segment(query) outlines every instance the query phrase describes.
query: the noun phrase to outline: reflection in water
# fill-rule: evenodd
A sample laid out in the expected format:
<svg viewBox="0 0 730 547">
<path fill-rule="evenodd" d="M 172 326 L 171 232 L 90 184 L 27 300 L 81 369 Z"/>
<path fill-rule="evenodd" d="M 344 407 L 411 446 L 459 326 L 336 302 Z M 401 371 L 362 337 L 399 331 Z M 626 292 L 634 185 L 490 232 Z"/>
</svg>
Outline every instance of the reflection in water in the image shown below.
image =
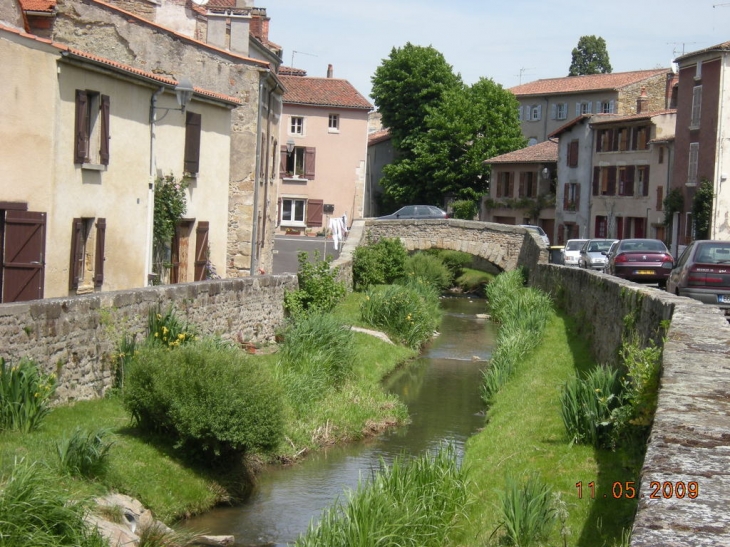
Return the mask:
<svg viewBox="0 0 730 547">
<path fill-rule="evenodd" d="M 464 298 L 444 298 L 441 303 L 445 313 L 439 336 L 425 348 L 421 357 L 392 375 L 385 383 L 386 388 L 399 396 L 408 406 L 413 423 L 364 442 L 328 448 L 291 467 L 273 467 L 260 475 L 256 489 L 244 505 L 217 509 L 188 522 L 186 527 L 214 534 L 233 534 L 239 545 L 284 545 L 295 540 L 322 511 L 329 506 L 348 489 L 355 489 L 361 476 L 366 480 L 382 461 L 389 463 L 400 454 L 420 455 L 425 451 L 436 451 L 444 441 L 453 444 L 462 455 L 465 441 L 484 424 L 479 390 L 483 361 L 489 357 L 496 333 L 492 324 L 476 318 L 475 314 L 484 312 L 485 300 Z"/>
</svg>

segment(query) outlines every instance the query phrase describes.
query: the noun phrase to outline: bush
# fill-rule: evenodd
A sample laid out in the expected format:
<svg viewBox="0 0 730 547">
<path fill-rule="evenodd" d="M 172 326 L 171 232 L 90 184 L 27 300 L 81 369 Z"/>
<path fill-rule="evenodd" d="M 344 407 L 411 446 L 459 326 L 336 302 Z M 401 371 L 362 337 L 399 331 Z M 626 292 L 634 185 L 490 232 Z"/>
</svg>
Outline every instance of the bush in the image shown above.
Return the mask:
<svg viewBox="0 0 730 547">
<path fill-rule="evenodd" d="M 438 300 L 437 293 L 432 289 L 428 289 L 426 285 L 417 289 L 418 282 L 405 285 L 388 285 L 376 287 L 369 290 L 361 306 L 361 315 L 364 322 L 385 332 L 393 339 L 411 348 L 417 348 L 432 336 L 440 321 L 441 313 L 438 307 Z"/>
<path fill-rule="evenodd" d="M 419 279 L 431 285 L 439 291 L 443 291 L 447 289 L 451 286 L 453 279 L 452 274 L 441 259 L 435 256 L 425 253 L 417 253 L 407 258 L 404 265 L 405 279 Z"/>
<path fill-rule="evenodd" d="M 501 508 L 503 517 L 500 526 L 505 528 L 505 541 L 507 545 L 513 545 L 519 547 L 527 547 L 537 544 L 548 537 L 550 531 L 556 519 L 555 511 L 552 506 L 551 489 L 537 475 L 533 474 L 520 481 L 511 476 L 507 477 L 504 491 L 500 493 Z"/>
<path fill-rule="evenodd" d="M 50 401 L 55 391 L 55 374 L 45 375 L 41 373 L 36 363 L 28 359 L 21 359 L 17 365 L 11 365 L 0 357 L 0 431 L 19 431 L 25 433 L 37 429 L 50 410 Z"/>
<path fill-rule="evenodd" d="M 458 200 L 453 202 L 452 207 L 453 213 L 453 217 L 457 219 L 474 220 L 478 213 L 478 204 L 472 200 Z"/>
<path fill-rule="evenodd" d="M 365 290 L 373 285 L 390 284 L 404 276 L 404 265 L 408 255 L 400 239 L 396 238 L 382 238 L 375 243 L 368 235 L 367 245 L 357 247 L 353 255 L 353 283 L 356 290 Z"/>
<path fill-rule="evenodd" d="M 200 342 L 183 346 L 172 352 L 150 345 L 141 349 L 130 365 L 123 397 L 125 407 L 143 430 L 167 434 L 190 458 L 213 461 L 238 456 L 249 450 L 267 450 L 276 446 L 282 434 L 283 426 L 280 393 L 268 371 L 255 360 L 246 358 L 245 354 L 235 348 L 218 347 L 210 343 Z"/>
<path fill-rule="evenodd" d="M 113 443 L 104 440 L 109 432 L 103 429 L 92 432 L 85 431 L 77 426 L 69 437 L 56 442 L 56 452 L 59 468 L 64 472 L 74 476 L 90 478 L 99 477 L 105 473 L 108 461 L 108 454 Z"/>
<path fill-rule="evenodd" d="M 319 251 L 314 251 L 314 260 L 310 262 L 306 252 L 299 252 L 298 256 L 299 266 L 298 278 L 299 288 L 294 291 L 288 291 L 285 296 L 284 306 L 291 317 L 297 319 L 309 313 L 325 313 L 331 311 L 344 297 L 346 293 L 345 283 L 337 281 L 337 272 L 331 269 L 331 257 L 321 261 Z"/>
</svg>

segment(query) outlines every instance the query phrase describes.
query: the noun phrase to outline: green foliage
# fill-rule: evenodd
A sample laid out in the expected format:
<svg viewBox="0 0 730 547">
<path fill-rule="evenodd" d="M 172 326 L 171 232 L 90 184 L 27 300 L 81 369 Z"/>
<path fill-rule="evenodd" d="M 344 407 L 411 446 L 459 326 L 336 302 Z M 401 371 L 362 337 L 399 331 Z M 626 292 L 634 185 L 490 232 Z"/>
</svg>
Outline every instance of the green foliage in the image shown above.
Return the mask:
<svg viewBox="0 0 730 547">
<path fill-rule="evenodd" d="M 712 183 L 705 178 L 699 184 L 696 189 L 692 204 L 692 211 L 695 234 L 695 238 L 699 240 L 709 239 L 711 223 L 712 207 L 714 197 L 712 192 L 714 192 Z"/>
<path fill-rule="evenodd" d="M 28 359 L 21 359 L 17 365 L 12 365 L 0 357 L 0 431 L 18 431 L 26 433 L 38 428 L 50 410 L 50 401 L 55 391 L 55 374 L 46 375 L 41 373 L 36 363 Z"/>
<path fill-rule="evenodd" d="M 397 457 L 389 467 L 381 461 L 381 469 L 368 481 L 361 479 L 355 492 L 348 492 L 346 501 L 337 501 L 333 507 L 325 510 L 319 523 L 311 525 L 307 532 L 294 543 L 298 547 L 367 547 L 375 545 L 386 545 L 410 547 L 439 547 L 450 544 L 448 538 L 458 530 L 460 522 L 464 522 L 469 504 L 467 471 L 458 465 L 454 448 L 443 448 L 434 456 L 426 455 L 407 461 Z"/>
<path fill-rule="evenodd" d="M 159 344 L 169 349 L 175 348 L 184 344 L 190 343 L 196 339 L 196 335 L 191 327 L 187 322 L 183 322 L 178 318 L 172 305 L 171 304 L 163 315 L 159 306 L 149 309 L 148 314 L 148 329 L 147 340 L 152 343 Z M 129 351 L 129 345 L 125 348 Z M 127 352 L 124 352 L 126 357 Z"/>
<path fill-rule="evenodd" d="M 137 344 L 135 335 L 125 334 L 119 342 L 117 346 L 117 351 L 113 359 L 114 367 L 114 378 L 113 387 L 119 389 L 123 388 L 124 382 L 125 371 L 127 364 L 134 356 L 136 352 L 136 348 Z"/>
<path fill-rule="evenodd" d="M 301 413 L 332 390 L 341 387 L 347 378 L 351 376 L 355 354 L 353 332 L 330 314 L 308 314 L 289 326 L 284 333 L 284 342 L 279 353 L 280 357 L 277 367 L 280 375 L 280 379 L 295 409 Z"/>
<path fill-rule="evenodd" d="M 108 467 L 108 455 L 113 443 L 105 440 L 109 432 L 105 429 L 99 429 L 95 431 L 86 431 L 77 426 L 69 437 L 65 437 L 55 443 L 58 464 L 61 471 L 77 477 L 95 478 L 103 475 Z"/>
<path fill-rule="evenodd" d="M 453 274 L 440 258 L 431 254 L 421 252 L 417 252 L 407 258 L 404 266 L 405 278 L 409 280 L 420 280 L 432 286 L 439 292 L 443 291 L 451 286 L 453 279 Z"/>
<path fill-rule="evenodd" d="M 474 220 L 478 213 L 478 202 L 470 199 L 463 199 L 452 202 L 453 213 L 453 217 L 457 219 L 470 220 Z"/>
<path fill-rule="evenodd" d="M 459 251 L 447 250 L 441 250 L 437 255 L 443 262 L 452 274 L 452 277 L 456 278 L 462 275 L 465 269 L 472 265 L 473 257 L 468 253 Z"/>
<path fill-rule="evenodd" d="M 412 348 L 417 348 L 432 336 L 439 323 L 441 316 L 438 301 L 438 293 L 430 286 L 422 282 L 416 282 L 405 285 L 387 285 L 374 287 L 367 292 L 366 297 L 361 306 L 362 319 L 367 324 L 382 330 L 388 334 L 390 338 Z"/>
<path fill-rule="evenodd" d="M 279 390 L 270 374 L 260 361 L 249 359 L 238 349 L 205 342 L 187 344 L 172 352 L 155 344 L 149 344 L 139 350 L 129 367 L 123 397 L 125 407 L 142 430 L 167 435 L 188 457 L 211 463 L 235 457 L 251 450 L 268 450 L 277 445 L 282 433 L 282 414 Z"/>
<path fill-rule="evenodd" d="M 337 272 L 331 268 L 331 257 L 321 261 L 319 251 L 315 250 L 313 261 L 308 261 L 308 254 L 304 252 L 298 252 L 299 269 L 298 274 L 299 289 L 292 291 L 285 293 L 284 306 L 291 317 L 298 319 L 309 313 L 323 313 L 330 312 L 344 297 L 346 293 L 345 283 L 337 280 Z"/>
<path fill-rule="evenodd" d="M 505 490 L 500 493 L 500 503 L 502 514 L 502 520 L 499 526 L 505 529 L 504 543 L 518 547 L 528 547 L 541 544 L 548 536 L 556 520 L 556 514 L 553 506 L 550 487 L 535 474 L 531 474 L 521 480 L 510 475 L 506 477 Z"/>
<path fill-rule="evenodd" d="M 674 213 L 681 212 L 684 208 L 684 195 L 681 189 L 677 188 L 672 188 L 667 194 L 663 201 L 664 214 L 664 218 L 663 222 L 665 226 L 670 227 L 672 224 Z"/>
<path fill-rule="evenodd" d="M 572 59 L 568 75 L 573 76 L 597 74 L 606 74 L 612 72 L 612 68 L 610 63 L 605 40 L 601 37 L 597 37 L 594 35 L 580 37 L 576 48 L 572 49 Z"/>
<path fill-rule="evenodd" d="M 179 182 L 174 175 L 170 174 L 157 178 L 155 182 L 154 203 L 153 237 L 156 245 L 168 245 L 174 236 L 176 227 L 186 211 L 186 190 L 188 183 L 184 178 Z"/>
<path fill-rule="evenodd" d="M 36 463 L 32 464 L 21 461 L 15 463 L 9 475 L 0 479 L 0 544 L 4 547 L 58 547 L 62 546 L 85 547 L 108 547 L 108 543 L 101 536 L 98 531 L 87 526 L 84 518 L 88 511 L 86 502 L 74 500 L 59 482 L 47 469 Z"/>
<path fill-rule="evenodd" d="M 368 234 L 367 245 L 358 246 L 353 253 L 353 283 L 356 290 L 364 290 L 374 285 L 391 284 L 404 276 L 404 265 L 408 256 L 405 248 L 399 238 L 382 238 L 374 242 Z"/>
<path fill-rule="evenodd" d="M 136 547 L 182 547 L 190 545 L 199 545 L 196 541 L 197 536 L 194 532 L 180 531 L 176 531 L 164 526 L 157 522 L 150 522 L 140 527 L 137 533 L 139 540 Z"/>
</svg>

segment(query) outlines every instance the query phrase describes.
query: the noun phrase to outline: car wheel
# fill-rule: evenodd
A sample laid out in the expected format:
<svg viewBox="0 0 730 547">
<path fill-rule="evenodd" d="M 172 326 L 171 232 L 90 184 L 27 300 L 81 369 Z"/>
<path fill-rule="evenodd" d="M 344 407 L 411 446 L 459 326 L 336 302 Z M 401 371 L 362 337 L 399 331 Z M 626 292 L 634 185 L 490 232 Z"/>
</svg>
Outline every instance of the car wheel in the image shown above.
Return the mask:
<svg viewBox="0 0 730 547">
<path fill-rule="evenodd" d="M 661 281 L 659 281 L 658 284 L 659 289 L 666 290 L 667 281 L 665 280 Z"/>
</svg>

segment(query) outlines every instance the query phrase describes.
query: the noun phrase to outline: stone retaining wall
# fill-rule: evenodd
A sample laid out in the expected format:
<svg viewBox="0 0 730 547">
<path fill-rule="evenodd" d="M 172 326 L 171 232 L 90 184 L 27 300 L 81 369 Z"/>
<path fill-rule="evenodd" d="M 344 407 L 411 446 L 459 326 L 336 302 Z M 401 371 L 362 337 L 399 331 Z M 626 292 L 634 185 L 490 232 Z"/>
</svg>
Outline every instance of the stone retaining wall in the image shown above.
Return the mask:
<svg viewBox="0 0 730 547">
<path fill-rule="evenodd" d="M 137 335 L 138 341 L 146 334 L 149 309 L 159 306 L 164 312 L 173 304 L 179 319 L 189 322 L 200 334 L 220 336 L 223 340 L 239 340 L 260 343 L 273 340 L 276 328 L 284 321 L 283 299 L 284 291 L 298 288 L 296 275 L 280 275 L 243 278 L 151 287 L 141 289 L 0 305 L 0 356 L 12 362 L 24 357 L 32 358 L 48 372 L 55 372 L 58 376 L 57 401 L 62 402 L 99 397 L 113 384 L 113 355 L 119 342 L 125 334 Z"/>
</svg>

